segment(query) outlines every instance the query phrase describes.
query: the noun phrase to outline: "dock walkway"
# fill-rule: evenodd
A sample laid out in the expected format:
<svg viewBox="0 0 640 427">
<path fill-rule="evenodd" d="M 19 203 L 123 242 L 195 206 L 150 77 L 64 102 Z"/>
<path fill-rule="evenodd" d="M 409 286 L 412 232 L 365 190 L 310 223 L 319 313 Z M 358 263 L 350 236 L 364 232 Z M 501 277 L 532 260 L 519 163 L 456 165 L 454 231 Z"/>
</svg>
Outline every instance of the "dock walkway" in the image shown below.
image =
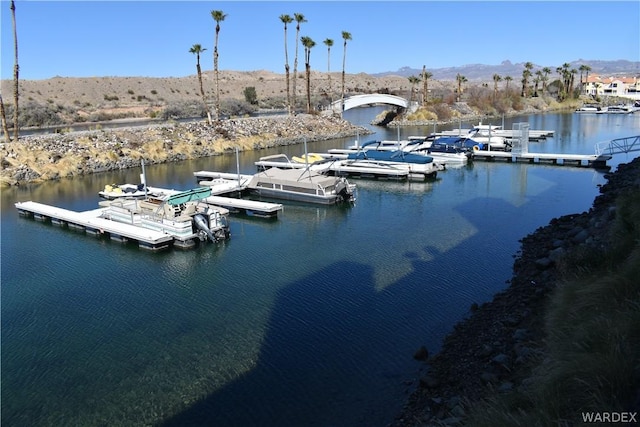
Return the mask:
<svg viewBox="0 0 640 427">
<path fill-rule="evenodd" d="M 30 217 L 40 221 L 49 221 L 53 224 L 77 229 L 96 236 L 107 235 L 113 240 L 124 242 L 130 240 L 137 241 L 140 248 L 154 251 L 168 248 L 175 238 L 164 233 L 129 224 L 121 223 L 99 217 L 106 208 L 102 208 L 81 212 L 74 211 L 30 201 L 25 202 L 17 202 L 15 205 L 20 215 Z"/>
<path fill-rule="evenodd" d="M 550 153 L 516 153 L 501 151 L 488 151 L 481 150 L 473 152 L 473 161 L 482 160 L 489 161 L 500 160 L 514 163 L 523 162 L 542 164 L 546 163 L 550 164 L 599 168 L 608 168 L 607 161 L 611 159 L 611 155 L 599 154 L 590 155 L 572 154 Z"/>
<path fill-rule="evenodd" d="M 278 203 L 273 203 L 250 200 L 224 196 L 222 195 L 244 191 L 252 176 L 227 173 L 205 171 L 193 172 L 199 185 L 205 187 L 211 188 L 211 196 L 203 199 L 203 202 L 216 206 L 224 207 L 231 212 L 237 213 L 242 212 L 253 216 L 267 218 L 276 217 L 279 211 L 283 211 L 283 205 Z M 156 188 L 149 188 L 153 191 L 158 191 L 169 195 L 178 192 L 175 190 Z"/>
</svg>

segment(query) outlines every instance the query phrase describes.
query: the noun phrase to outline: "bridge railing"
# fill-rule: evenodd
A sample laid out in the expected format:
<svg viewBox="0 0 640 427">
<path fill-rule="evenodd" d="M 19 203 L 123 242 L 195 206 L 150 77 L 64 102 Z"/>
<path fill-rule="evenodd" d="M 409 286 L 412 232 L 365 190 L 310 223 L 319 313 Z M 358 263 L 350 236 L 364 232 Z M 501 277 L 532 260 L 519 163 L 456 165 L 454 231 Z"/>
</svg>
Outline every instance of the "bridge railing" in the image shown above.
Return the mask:
<svg viewBox="0 0 640 427">
<path fill-rule="evenodd" d="M 595 149 L 596 155 L 610 155 L 623 153 L 627 153 L 633 151 L 640 151 L 640 135 L 634 136 L 614 139 L 610 141 L 606 141 L 600 142 L 595 145 Z"/>
</svg>

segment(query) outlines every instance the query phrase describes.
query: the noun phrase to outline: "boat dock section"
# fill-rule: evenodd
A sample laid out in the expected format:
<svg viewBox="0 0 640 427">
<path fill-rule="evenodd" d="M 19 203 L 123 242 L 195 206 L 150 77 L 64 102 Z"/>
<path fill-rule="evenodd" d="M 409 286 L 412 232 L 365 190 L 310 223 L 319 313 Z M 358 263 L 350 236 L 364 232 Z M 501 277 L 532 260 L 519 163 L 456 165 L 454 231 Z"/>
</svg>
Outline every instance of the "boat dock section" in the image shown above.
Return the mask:
<svg viewBox="0 0 640 427">
<path fill-rule="evenodd" d="M 479 150 L 473 152 L 473 160 L 484 160 L 489 161 L 500 160 L 514 163 L 519 162 L 525 162 L 539 164 L 549 163 L 547 164 L 600 168 L 608 168 L 606 163 L 612 157 L 609 155 L 591 155 L 569 154 L 539 153 L 516 153 L 501 151 L 487 151 Z"/>
<path fill-rule="evenodd" d="M 555 131 L 551 130 L 529 130 L 528 138 L 532 141 L 540 141 L 554 136 Z M 448 131 L 443 131 L 430 134 L 437 137 L 446 136 L 452 136 L 461 137 L 470 136 L 471 140 L 473 138 L 470 134 L 471 129 L 455 129 Z M 510 140 L 516 136 L 513 130 L 505 129 L 500 129 L 498 130 L 492 130 L 490 135 L 497 137 L 503 137 Z M 488 137 L 488 132 L 487 135 L 483 135 Z"/>
<path fill-rule="evenodd" d="M 230 197 L 220 196 L 220 194 L 226 194 L 243 191 L 251 177 L 250 175 L 242 175 L 240 181 L 238 181 L 238 175 L 213 172 L 202 171 L 195 173 L 200 185 L 204 187 L 211 187 L 213 195 L 202 199 L 203 202 L 211 205 L 223 207 L 234 213 L 245 213 L 253 216 L 267 218 L 276 217 L 279 211 L 283 210 L 282 204 L 257 201 Z M 173 190 L 151 187 L 150 190 L 159 192 L 170 195 L 178 192 L 177 190 Z M 211 176 L 211 180 L 199 180 Z M 235 179 L 228 179 L 232 175 Z"/>
<path fill-rule="evenodd" d="M 211 196 L 203 200 L 208 203 L 226 208 L 231 212 L 243 212 L 250 215 L 268 218 L 275 217 L 277 216 L 278 212 L 283 210 L 283 205 L 281 204 L 257 201 L 236 198 L 217 196 Z"/>
<path fill-rule="evenodd" d="M 53 225 L 65 226 L 98 236 L 107 235 L 113 240 L 124 242 L 132 240 L 137 241 L 140 248 L 156 251 L 168 248 L 173 242 L 174 238 L 164 233 L 128 224 L 116 222 L 100 217 L 105 208 L 96 209 L 82 212 L 68 210 L 31 201 L 15 203 L 19 215 L 33 218 L 39 221 L 51 221 Z"/>
<path fill-rule="evenodd" d="M 198 171 L 193 173 L 197 181 L 201 185 L 211 186 L 213 195 L 218 195 L 236 191 L 241 191 L 245 189 L 248 183 L 252 178 L 252 175 L 229 173 L 210 171 Z"/>
</svg>

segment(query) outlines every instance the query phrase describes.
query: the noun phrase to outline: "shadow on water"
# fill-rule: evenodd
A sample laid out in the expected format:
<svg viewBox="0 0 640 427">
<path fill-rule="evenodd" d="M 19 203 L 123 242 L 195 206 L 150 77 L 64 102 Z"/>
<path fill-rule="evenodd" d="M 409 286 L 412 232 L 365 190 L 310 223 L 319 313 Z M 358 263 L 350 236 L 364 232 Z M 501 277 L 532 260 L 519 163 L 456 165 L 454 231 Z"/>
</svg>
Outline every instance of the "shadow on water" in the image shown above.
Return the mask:
<svg viewBox="0 0 640 427">
<path fill-rule="evenodd" d="M 252 371 L 178 415 L 160 424 L 166 426 L 189 425 L 245 425 L 309 425 L 314 419 L 321 420 L 323 414 L 330 410 L 324 391 L 330 383 L 340 384 L 370 348 L 356 347 L 350 337 L 357 337 L 355 341 L 372 343 L 376 339 L 375 330 L 371 330 L 369 338 L 362 335 L 370 321 L 364 307 L 375 309 L 376 302 L 371 279 L 351 282 L 348 271 L 358 271 L 359 278 L 372 277 L 366 266 L 341 261 L 286 288 L 278 294 L 266 336 L 259 355 L 259 362 Z M 336 352 L 353 354 L 346 361 L 351 360 L 354 366 L 342 365 L 339 370 L 326 360 L 332 360 Z M 316 402 L 317 406 L 311 414 L 309 404 L 300 402 L 301 398 Z"/>
<path fill-rule="evenodd" d="M 501 222 L 517 214 L 519 209 L 499 199 L 477 198 L 457 208 L 479 231 L 464 245 L 457 245 L 444 252 L 429 245 L 402 254 L 412 265 L 412 271 L 382 291 L 375 291 L 375 273 L 373 266 L 347 261 L 335 263 L 284 288 L 277 294 L 256 366 L 250 371 L 178 414 L 158 424 L 164 426 L 327 426 L 385 425 L 399 411 L 403 397 L 397 397 L 395 410 L 389 406 L 389 396 L 372 395 L 366 391 L 380 389 L 380 376 L 389 376 L 396 385 L 402 382 L 407 373 L 380 366 L 375 361 L 378 354 L 395 346 L 401 365 L 411 365 L 411 355 L 424 342 L 433 351 L 439 344 L 452 323 L 464 317 L 471 302 L 488 299 L 495 292 L 502 289 L 510 267 L 496 270 L 494 283 L 480 283 L 478 269 L 491 269 L 510 260 L 514 252 L 507 248 L 497 255 L 489 252 L 470 259 L 466 244 L 491 248 L 499 239 L 494 232 Z M 407 337 L 407 324 L 412 330 Z M 418 369 L 421 365 L 415 361 L 414 368 Z M 452 299 L 452 291 L 458 295 Z"/>
</svg>

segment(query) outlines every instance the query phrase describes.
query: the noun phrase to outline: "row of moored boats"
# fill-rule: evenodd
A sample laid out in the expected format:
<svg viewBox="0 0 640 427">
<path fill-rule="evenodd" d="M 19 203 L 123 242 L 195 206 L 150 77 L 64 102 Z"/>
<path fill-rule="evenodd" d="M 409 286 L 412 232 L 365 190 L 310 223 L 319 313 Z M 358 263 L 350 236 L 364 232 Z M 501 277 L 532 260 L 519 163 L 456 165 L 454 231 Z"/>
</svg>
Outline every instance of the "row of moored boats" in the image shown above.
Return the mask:
<svg viewBox="0 0 640 427">
<path fill-rule="evenodd" d="M 322 153 L 308 153 L 305 146 L 305 154 L 289 158 L 283 154 L 262 157 L 255 163 L 258 169 L 255 175 L 246 175 L 205 171 L 193 172 L 200 187 L 185 192 L 147 187 L 144 175 L 144 163 L 141 184 L 108 185 L 98 194 L 105 200 L 99 203 L 102 209 L 101 217 L 116 222 L 134 225 L 141 228 L 164 232 L 181 242 L 192 241 L 207 241 L 216 242 L 229 238 L 228 210 L 215 196 L 225 196 L 229 200 L 247 192 L 255 197 L 328 205 L 344 202 L 349 203 L 356 200 L 356 185 L 347 180 L 351 177 L 385 179 L 431 179 L 448 166 L 463 165 L 472 160 L 475 152 L 482 150 L 510 150 L 508 138 L 489 134 L 484 136 L 479 129 L 475 128 L 464 136 L 432 135 L 395 141 L 372 141 Z"/>
<path fill-rule="evenodd" d="M 636 112 L 640 112 L 640 101 L 635 101 L 635 104 L 622 104 L 606 106 L 602 106 L 598 104 L 585 104 L 578 108 L 575 112 L 578 113 L 605 114 L 631 114 Z"/>
</svg>

